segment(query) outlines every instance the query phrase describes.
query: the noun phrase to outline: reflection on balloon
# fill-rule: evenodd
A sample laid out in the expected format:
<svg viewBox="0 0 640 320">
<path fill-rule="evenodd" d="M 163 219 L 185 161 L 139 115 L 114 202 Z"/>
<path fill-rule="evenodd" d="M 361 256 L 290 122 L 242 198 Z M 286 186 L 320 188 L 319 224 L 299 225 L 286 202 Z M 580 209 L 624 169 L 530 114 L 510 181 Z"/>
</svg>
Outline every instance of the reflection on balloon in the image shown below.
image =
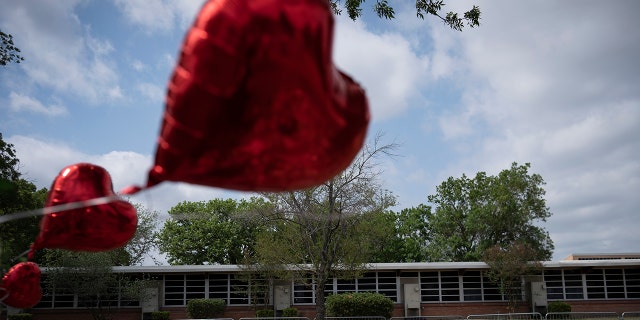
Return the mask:
<svg viewBox="0 0 640 320">
<path fill-rule="evenodd" d="M 164 114 L 155 157 L 155 164 L 150 171 L 147 188 L 167 180 L 240 190 L 263 191 L 282 191 L 306 188 L 323 183 L 347 167 L 361 148 L 365 138 L 369 119 L 368 103 L 362 88 L 348 76 L 337 69 L 332 62 L 333 17 L 326 0 L 213 0 L 205 3 L 183 42 L 180 58 L 169 83 Z"/>
</svg>

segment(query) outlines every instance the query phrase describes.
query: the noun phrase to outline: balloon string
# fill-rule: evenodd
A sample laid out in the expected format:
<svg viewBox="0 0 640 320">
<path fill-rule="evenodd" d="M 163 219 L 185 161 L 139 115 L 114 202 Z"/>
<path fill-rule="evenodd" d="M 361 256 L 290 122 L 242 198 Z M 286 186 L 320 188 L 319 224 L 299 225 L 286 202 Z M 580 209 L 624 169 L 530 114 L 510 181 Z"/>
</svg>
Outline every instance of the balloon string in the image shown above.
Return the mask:
<svg viewBox="0 0 640 320">
<path fill-rule="evenodd" d="M 113 195 L 109 196 L 101 197 L 87 200 L 80 201 L 67 203 L 33 210 L 15 213 L 8 215 L 0 216 L 0 224 L 10 221 L 26 218 L 34 216 L 38 216 L 70 210 L 105 204 L 107 204 L 119 199 L 120 199 L 120 195 Z"/>
<path fill-rule="evenodd" d="M 23 252 L 17 256 L 15 257 L 11 260 L 10 261 L 11 264 L 14 264 L 19 261 L 19 259 L 28 254 L 31 250 L 32 249 L 30 249 Z"/>
<path fill-rule="evenodd" d="M 59 205 L 26 211 L 0 216 L 0 224 L 11 221 L 36 216 L 40 216 L 63 211 L 77 209 L 110 203 L 116 200 L 120 200 L 120 196 L 117 194 L 115 195 L 107 196 L 80 201 L 67 203 Z M 145 187 L 133 186 L 129 186 L 122 189 L 119 194 L 128 195 L 132 195 L 149 188 Z"/>
</svg>

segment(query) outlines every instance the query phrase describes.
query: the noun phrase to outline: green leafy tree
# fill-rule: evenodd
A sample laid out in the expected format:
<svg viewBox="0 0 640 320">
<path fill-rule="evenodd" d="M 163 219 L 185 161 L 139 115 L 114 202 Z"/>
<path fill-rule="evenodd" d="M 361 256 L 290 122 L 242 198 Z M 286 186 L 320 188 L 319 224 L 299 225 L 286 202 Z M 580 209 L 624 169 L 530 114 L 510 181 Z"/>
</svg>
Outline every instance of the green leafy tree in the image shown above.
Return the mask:
<svg viewBox="0 0 640 320">
<path fill-rule="evenodd" d="M 7 215 L 42 208 L 46 200 L 47 192 L 47 188 L 39 189 L 32 183 L 27 180 L 23 179 L 19 169 L 19 160 L 17 156 L 13 145 L 4 141 L 0 132 L 0 216 Z M 16 262 L 15 259 L 29 249 L 30 245 L 38 234 L 40 217 L 31 217 L 22 219 L 11 221 L 0 224 L 0 265 L 3 271 L 5 271 Z"/>
<path fill-rule="evenodd" d="M 4 66 L 11 62 L 19 63 L 25 59 L 20 55 L 20 49 L 14 44 L 12 35 L 4 32 L 0 29 L 0 66 Z"/>
<path fill-rule="evenodd" d="M 474 27 L 479 26 L 481 13 L 479 7 L 474 5 L 471 9 L 461 14 L 451 11 L 447 13 L 442 12 L 446 4 L 441 0 L 415 0 L 416 16 L 424 20 L 425 15 L 432 15 L 442 20 L 447 25 L 453 29 L 460 31 L 464 28 L 465 24 L 470 27 Z M 362 16 L 362 7 L 365 1 L 363 0 L 329 0 L 330 6 L 335 14 L 341 14 L 344 8 L 349 16 L 353 21 Z M 372 9 L 380 18 L 395 19 L 395 11 L 393 7 L 389 5 L 388 0 L 376 0 Z"/>
<path fill-rule="evenodd" d="M 156 248 L 157 226 L 157 222 L 159 214 L 157 211 L 153 211 L 139 204 L 134 204 L 137 212 L 138 220 L 136 231 L 133 238 L 125 245 L 124 249 L 128 256 L 128 260 L 125 265 L 140 265 L 148 258 L 155 259 L 150 253 Z"/>
<path fill-rule="evenodd" d="M 244 256 L 252 254 L 258 226 L 249 220 L 238 218 L 237 213 L 259 205 L 260 200 L 256 197 L 248 201 L 244 200 L 238 201 L 231 199 L 214 199 L 209 201 L 193 202 L 185 201 L 171 208 L 169 212 L 171 218 L 167 220 L 158 235 L 158 246 L 161 253 L 167 254 L 169 264 L 186 264 L 190 265 L 213 264 L 238 264 L 242 263 Z"/>
<path fill-rule="evenodd" d="M 531 256 L 532 260 L 547 260 L 552 256 L 553 244 L 548 232 L 538 224 L 545 221 L 551 214 L 544 198 L 545 192 L 543 188 L 544 182 L 539 174 L 529 174 L 530 164 L 520 165 L 513 163 L 510 169 L 501 171 L 497 176 L 488 176 L 483 172 L 479 172 L 472 180 L 465 175 L 460 178 L 451 177 L 438 186 L 435 194 L 428 196 L 428 201 L 434 204 L 435 210 L 427 216 L 431 235 L 428 252 L 432 261 L 481 261 L 485 250 L 495 246 L 506 249 L 517 243 L 521 243 L 530 247 L 536 253 Z"/>
<path fill-rule="evenodd" d="M 352 277 L 360 274 L 373 255 L 377 239 L 384 236 L 387 231 L 378 223 L 380 214 L 395 204 L 395 197 L 382 188 L 378 180 L 377 159 L 382 155 L 389 154 L 395 148 L 394 144 L 380 146 L 378 138 L 372 146 L 365 146 L 359 155 L 347 169 L 332 179 L 316 187 L 293 192 L 269 193 L 263 195 L 271 205 L 264 207 L 262 211 L 253 212 L 265 227 L 258 237 L 255 249 L 256 253 L 251 262 L 261 266 L 265 269 L 282 271 L 281 277 L 288 279 L 309 279 L 315 290 L 317 318 L 325 318 L 325 304 L 324 285 L 332 276 L 345 277 Z"/>
<path fill-rule="evenodd" d="M 483 259 L 490 267 L 486 274 L 490 281 L 497 285 L 500 291 L 506 298 L 509 304 L 509 312 L 515 312 L 518 305 L 522 300 L 522 286 L 523 276 L 537 274 L 541 274 L 544 265 L 539 261 L 532 261 L 531 257 L 537 256 L 537 252 L 526 244 L 518 243 L 514 243 L 506 248 L 496 245 L 484 251 Z"/>
<path fill-rule="evenodd" d="M 430 235 L 427 220 L 427 216 L 430 212 L 430 207 L 423 204 L 415 207 L 404 209 L 399 212 L 390 211 L 383 214 L 383 218 L 389 226 L 390 230 L 387 237 L 380 238 L 380 244 L 370 262 L 386 263 L 384 262 L 416 262 L 429 261 L 427 249 L 430 241 L 429 239 Z"/>
<path fill-rule="evenodd" d="M 4 141 L 2 137 L 2 133 L 0 133 L 0 178 L 4 181 L 14 181 L 20 178 L 20 173 L 18 169 L 19 161 L 15 152 L 15 149 L 13 145 Z"/>
</svg>

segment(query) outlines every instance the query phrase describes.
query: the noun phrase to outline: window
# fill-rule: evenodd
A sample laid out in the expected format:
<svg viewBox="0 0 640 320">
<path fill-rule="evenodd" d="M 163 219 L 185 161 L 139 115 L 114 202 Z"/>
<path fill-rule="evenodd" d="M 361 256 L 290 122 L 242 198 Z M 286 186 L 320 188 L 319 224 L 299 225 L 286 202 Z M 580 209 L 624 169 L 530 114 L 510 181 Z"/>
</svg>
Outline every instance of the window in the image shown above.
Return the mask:
<svg viewBox="0 0 640 320">
<path fill-rule="evenodd" d="M 583 291 L 582 272 L 580 269 L 574 269 L 572 270 L 563 270 L 564 274 L 565 295 L 565 299 L 571 300 L 572 299 L 584 299 Z"/>
<path fill-rule="evenodd" d="M 607 297 L 609 299 L 625 299 L 625 293 L 623 269 L 604 269 L 605 281 Z"/>
<path fill-rule="evenodd" d="M 378 279 L 377 280 L 378 285 L 377 292 L 382 294 L 396 302 L 398 301 L 398 290 L 396 272 L 377 272 Z"/>
<path fill-rule="evenodd" d="M 43 276 L 41 284 L 43 291 L 42 297 L 39 302 L 34 308 L 38 309 L 65 308 L 82 308 L 94 306 L 98 303 L 104 307 L 139 307 L 140 302 L 134 294 L 127 294 L 127 291 L 123 284 L 123 281 L 134 280 L 139 276 L 133 275 L 126 276 L 121 279 L 108 288 L 108 295 L 80 297 L 70 288 L 64 287 L 58 287 L 51 289 L 46 276 Z"/>
<path fill-rule="evenodd" d="M 547 288 L 547 296 L 549 300 L 561 300 L 584 299 L 583 288 L 583 275 L 581 269 L 566 270 L 558 269 L 544 270 L 544 278 Z"/>
<path fill-rule="evenodd" d="M 551 270 L 544 270 L 544 280 L 546 284 L 547 288 L 547 298 L 550 300 L 564 300 L 564 288 L 563 281 L 562 270 L 558 269 Z"/>
<path fill-rule="evenodd" d="M 370 273 L 368 273 L 364 274 L 362 278 L 359 278 L 356 280 L 357 284 L 357 292 L 373 292 L 373 293 L 377 292 L 377 274 L 374 272 Z"/>
<path fill-rule="evenodd" d="M 603 268 L 601 269 L 590 269 L 583 271 L 579 269 L 569 270 L 544 270 L 544 277 L 547 287 L 548 300 L 579 299 L 640 299 L 640 268 L 614 269 L 616 268 Z"/>
<path fill-rule="evenodd" d="M 306 304 L 310 305 L 314 303 L 314 294 L 315 286 L 312 282 L 312 278 L 308 275 L 306 278 L 296 281 L 293 286 L 293 304 Z"/>
<path fill-rule="evenodd" d="M 338 294 L 345 293 L 349 293 L 356 292 L 356 283 L 355 279 L 336 279 L 336 293 Z"/>
<path fill-rule="evenodd" d="M 208 276 L 209 284 L 209 289 L 208 294 L 209 298 L 216 298 L 223 299 L 229 305 L 249 305 L 249 283 L 239 275 L 231 274 L 211 274 Z"/>
<path fill-rule="evenodd" d="M 179 305 L 185 305 L 185 275 L 164 275 L 164 304 L 168 306 Z"/>
<path fill-rule="evenodd" d="M 457 271 L 443 271 L 440 273 L 441 281 L 441 293 L 442 301 L 460 301 L 460 283 Z"/>
<path fill-rule="evenodd" d="M 606 297 L 605 285 L 604 276 L 603 270 L 599 269 L 595 269 L 586 274 L 585 275 L 587 290 L 587 299 L 605 299 Z"/>
<path fill-rule="evenodd" d="M 396 272 L 370 272 L 365 274 L 361 278 L 353 279 L 338 279 L 334 278 L 329 280 L 325 286 L 325 295 L 356 292 L 371 292 L 383 294 L 397 303 L 398 291 Z"/>
<path fill-rule="evenodd" d="M 640 268 L 636 268 L 634 269 L 625 269 L 625 283 L 627 294 L 627 299 L 640 299 Z"/>
<path fill-rule="evenodd" d="M 489 280 L 487 276 L 483 274 L 483 296 L 485 301 L 500 301 L 504 300 L 504 298 L 497 284 L 496 284 Z"/>
<path fill-rule="evenodd" d="M 467 271 L 462 275 L 463 283 L 463 287 L 464 301 L 483 301 L 482 288 L 482 277 L 480 271 Z"/>
<path fill-rule="evenodd" d="M 228 305 L 229 301 L 229 295 L 228 297 L 229 289 L 229 274 L 209 274 L 209 298 L 218 299 L 223 299 Z"/>
<path fill-rule="evenodd" d="M 440 291 L 439 272 L 423 272 L 420 274 L 421 300 L 424 302 L 436 302 L 440 301 Z"/>
<path fill-rule="evenodd" d="M 458 271 L 435 271 L 433 272 L 422 272 L 420 277 L 421 281 L 421 289 L 422 301 L 426 302 L 447 301 L 460 301 L 460 281 Z"/>
</svg>

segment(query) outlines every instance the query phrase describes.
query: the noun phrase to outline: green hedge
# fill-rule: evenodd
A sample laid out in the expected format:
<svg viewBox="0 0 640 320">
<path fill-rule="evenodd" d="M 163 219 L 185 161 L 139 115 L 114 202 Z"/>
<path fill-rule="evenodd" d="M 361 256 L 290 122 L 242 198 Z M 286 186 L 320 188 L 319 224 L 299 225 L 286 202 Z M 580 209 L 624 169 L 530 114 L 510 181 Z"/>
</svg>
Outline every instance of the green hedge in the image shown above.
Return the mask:
<svg viewBox="0 0 640 320">
<path fill-rule="evenodd" d="M 26 313 L 21 313 L 23 314 L 8 315 L 7 319 L 10 320 L 32 320 L 33 318 L 32 314 Z"/>
<path fill-rule="evenodd" d="M 256 310 L 256 317 L 261 318 L 271 318 L 275 317 L 275 311 L 272 309 L 259 309 L 261 310 Z"/>
<path fill-rule="evenodd" d="M 151 320 L 169 320 L 170 318 L 170 312 L 168 311 L 154 311 L 156 312 L 151 312 Z"/>
<path fill-rule="evenodd" d="M 196 319 L 215 318 L 220 316 L 224 313 L 226 306 L 224 299 L 194 299 L 187 302 L 187 314 L 189 318 Z"/>
<path fill-rule="evenodd" d="M 556 313 L 567 312 L 571 312 L 571 305 L 565 302 L 559 301 L 548 302 L 547 311 L 549 313 Z"/>
<path fill-rule="evenodd" d="M 346 293 L 328 296 L 326 303 L 326 311 L 328 316 L 335 317 L 375 316 L 381 316 L 390 319 L 393 308 L 393 301 L 381 294 L 377 293 L 370 293 L 364 292 L 362 293 Z"/>
<path fill-rule="evenodd" d="M 292 308 L 287 308 L 283 309 L 282 314 L 283 317 L 297 317 L 298 315 L 298 311 L 296 308 L 290 307 Z"/>
</svg>

